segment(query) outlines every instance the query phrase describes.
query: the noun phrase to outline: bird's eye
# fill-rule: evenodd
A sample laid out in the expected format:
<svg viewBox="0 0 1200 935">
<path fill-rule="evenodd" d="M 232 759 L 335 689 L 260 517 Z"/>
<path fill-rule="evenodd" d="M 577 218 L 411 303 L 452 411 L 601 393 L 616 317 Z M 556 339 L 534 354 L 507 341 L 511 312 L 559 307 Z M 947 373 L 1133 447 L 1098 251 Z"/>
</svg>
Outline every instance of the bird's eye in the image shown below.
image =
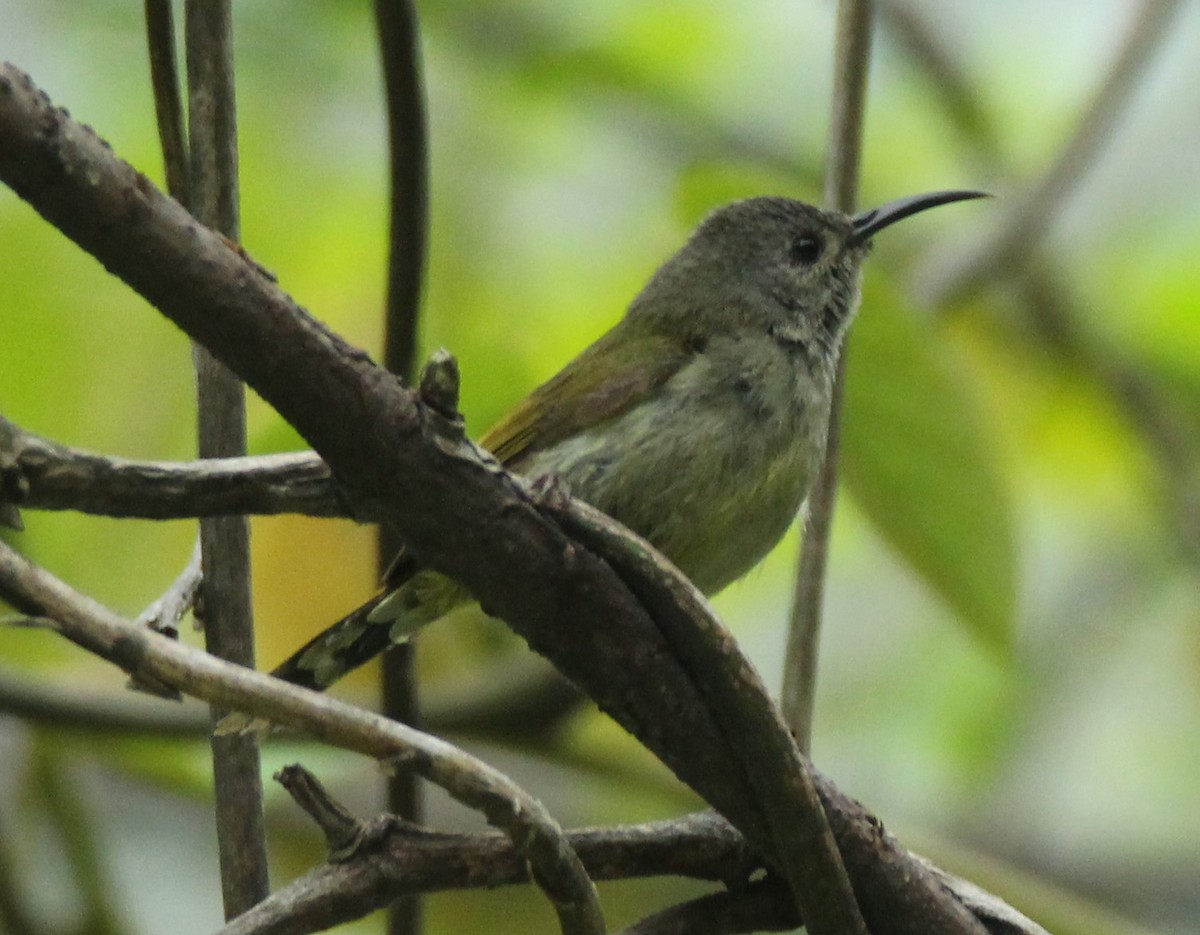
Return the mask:
<svg viewBox="0 0 1200 935">
<path fill-rule="evenodd" d="M 797 237 L 791 244 L 789 248 L 789 259 L 794 265 L 807 267 L 813 265 L 820 258 L 822 250 L 822 243 L 819 237 L 809 234 L 805 234 Z"/>
</svg>

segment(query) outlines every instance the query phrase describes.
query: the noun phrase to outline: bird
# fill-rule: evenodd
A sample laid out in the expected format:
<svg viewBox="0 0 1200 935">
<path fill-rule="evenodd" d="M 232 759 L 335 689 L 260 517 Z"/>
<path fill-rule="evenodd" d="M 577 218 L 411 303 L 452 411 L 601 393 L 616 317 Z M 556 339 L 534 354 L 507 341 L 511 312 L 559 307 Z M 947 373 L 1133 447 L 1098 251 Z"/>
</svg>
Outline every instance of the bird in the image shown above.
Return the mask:
<svg viewBox="0 0 1200 935">
<path fill-rule="evenodd" d="M 508 470 L 531 478 L 556 477 L 576 496 L 641 535 L 673 562 L 704 594 L 714 594 L 744 575 L 770 551 L 801 512 L 824 457 L 836 366 L 847 330 L 858 308 L 860 271 L 875 234 L 898 221 L 932 207 L 987 196 L 977 191 L 949 190 L 909 196 L 852 215 L 769 195 L 737 201 L 712 211 L 639 291 L 618 323 L 514 407 L 478 442 Z M 376 595 L 306 643 L 272 672 L 288 682 L 319 690 L 473 598 L 462 587 L 401 549 Z"/>
</svg>

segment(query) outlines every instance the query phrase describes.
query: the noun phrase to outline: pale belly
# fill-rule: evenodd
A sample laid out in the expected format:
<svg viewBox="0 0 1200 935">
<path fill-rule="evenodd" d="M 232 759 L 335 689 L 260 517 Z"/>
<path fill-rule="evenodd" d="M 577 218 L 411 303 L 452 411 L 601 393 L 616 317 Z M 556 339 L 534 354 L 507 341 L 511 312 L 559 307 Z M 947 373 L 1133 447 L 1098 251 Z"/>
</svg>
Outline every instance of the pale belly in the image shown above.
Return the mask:
<svg viewBox="0 0 1200 935">
<path fill-rule="evenodd" d="M 644 403 L 593 432 L 572 438 L 534 456 L 521 470 L 530 476 L 554 472 L 566 481 L 572 494 L 614 517 L 649 540 L 668 557 L 705 593 L 715 593 L 750 570 L 781 539 L 802 506 L 823 453 L 829 398 L 823 381 L 816 381 L 772 342 L 766 355 L 757 347 L 752 368 L 745 364 L 744 348 L 731 344 L 726 353 L 700 357 L 668 382 L 656 402 Z"/>
</svg>

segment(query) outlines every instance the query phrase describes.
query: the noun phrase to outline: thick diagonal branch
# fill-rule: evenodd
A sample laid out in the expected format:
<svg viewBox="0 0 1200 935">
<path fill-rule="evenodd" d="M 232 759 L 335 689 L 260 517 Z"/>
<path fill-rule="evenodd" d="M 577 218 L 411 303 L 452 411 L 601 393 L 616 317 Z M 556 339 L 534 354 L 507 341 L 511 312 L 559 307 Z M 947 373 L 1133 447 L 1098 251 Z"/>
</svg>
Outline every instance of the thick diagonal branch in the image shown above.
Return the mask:
<svg viewBox="0 0 1200 935">
<path fill-rule="evenodd" d="M 610 567 L 537 510 L 523 485 L 462 437 L 460 430 L 290 301 L 267 275 L 224 239 L 210 232 L 113 155 L 94 135 L 54 109 L 23 74 L 4 66 L 0 71 L 0 176 L 50 220 L 234 369 L 305 436 L 336 472 L 357 513 L 390 519 L 426 565 L 456 578 L 579 685 L 735 825 L 770 865 L 779 859 L 760 790 L 747 774 L 747 765 L 715 719 L 707 696 L 636 598 Z M 873 935 L 984 931 L 858 805 L 827 799 L 824 804 Z M 229 706 L 260 704 L 259 689 L 270 699 L 268 715 L 291 724 L 284 687 L 269 680 L 217 700 Z M 154 635 L 142 633 L 113 647 L 140 661 Z"/>
<path fill-rule="evenodd" d="M 645 610 L 605 563 L 571 542 L 561 530 L 532 506 L 523 488 L 465 440 L 442 433 L 439 421 L 389 374 L 297 306 L 266 273 L 229 242 L 204 227 L 111 152 L 101 140 L 52 105 L 27 76 L 10 66 L 0 66 L 0 177 L 49 220 L 238 373 L 287 419 L 331 466 L 346 489 L 355 513 L 389 519 L 425 564 L 457 579 L 483 602 L 485 610 L 505 620 L 768 854 L 771 850 L 764 817 L 690 676 L 678 665 Z"/>
</svg>

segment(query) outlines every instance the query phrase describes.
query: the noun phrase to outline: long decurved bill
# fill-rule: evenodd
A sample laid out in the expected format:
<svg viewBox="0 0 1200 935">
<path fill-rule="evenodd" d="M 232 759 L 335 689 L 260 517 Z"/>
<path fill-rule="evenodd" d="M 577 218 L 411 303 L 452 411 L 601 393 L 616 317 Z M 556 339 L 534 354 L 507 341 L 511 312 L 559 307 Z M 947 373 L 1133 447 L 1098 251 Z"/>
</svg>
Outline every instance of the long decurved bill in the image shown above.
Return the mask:
<svg viewBox="0 0 1200 935">
<path fill-rule="evenodd" d="M 990 197 L 987 193 L 976 191 L 952 190 L 927 193 L 899 199 L 854 215 L 852 219 L 853 231 L 849 245 L 854 246 L 862 243 L 879 231 L 905 218 L 933 207 L 959 201 Z"/>
</svg>

